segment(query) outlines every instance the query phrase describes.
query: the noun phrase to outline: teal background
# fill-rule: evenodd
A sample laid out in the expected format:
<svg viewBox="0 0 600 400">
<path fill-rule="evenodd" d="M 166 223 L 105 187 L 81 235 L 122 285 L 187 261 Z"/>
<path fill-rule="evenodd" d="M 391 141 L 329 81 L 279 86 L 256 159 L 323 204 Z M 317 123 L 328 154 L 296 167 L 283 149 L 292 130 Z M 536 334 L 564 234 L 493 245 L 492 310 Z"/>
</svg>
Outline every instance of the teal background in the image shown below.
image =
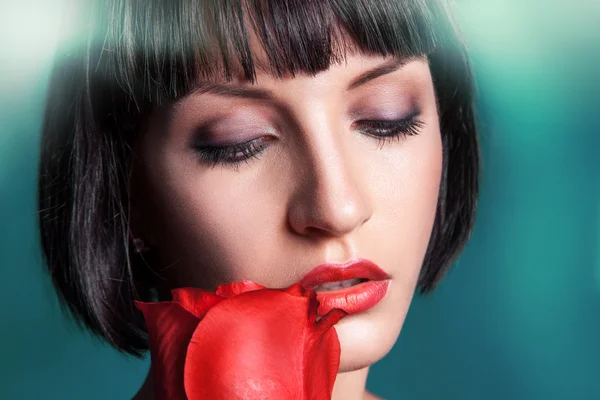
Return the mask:
<svg viewBox="0 0 600 400">
<path fill-rule="evenodd" d="M 600 1 L 467 0 L 458 2 L 459 19 L 470 46 L 478 83 L 483 157 L 482 188 L 478 220 L 472 239 L 458 263 L 432 296 L 416 296 L 401 335 L 391 353 L 371 368 L 367 387 L 376 394 L 391 399 L 600 399 L 600 131 L 598 121 L 600 110 Z M 3 1 L 0 7 L 0 238 L 0 399 L 124 399 L 133 396 L 146 374 L 148 361 L 124 357 L 76 328 L 61 312 L 47 276 L 43 274 L 37 234 L 35 187 L 41 113 L 56 33 L 60 0 Z"/>
</svg>

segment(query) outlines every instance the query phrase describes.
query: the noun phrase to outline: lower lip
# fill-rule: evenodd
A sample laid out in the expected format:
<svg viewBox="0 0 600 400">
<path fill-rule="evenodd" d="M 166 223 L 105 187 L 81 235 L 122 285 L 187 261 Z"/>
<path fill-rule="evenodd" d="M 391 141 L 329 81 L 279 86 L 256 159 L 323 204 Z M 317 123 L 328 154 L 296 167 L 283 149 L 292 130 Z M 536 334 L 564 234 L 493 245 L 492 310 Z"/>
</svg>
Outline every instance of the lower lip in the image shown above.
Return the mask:
<svg viewBox="0 0 600 400">
<path fill-rule="evenodd" d="M 326 291 L 316 291 L 317 299 L 320 304 L 318 310 L 318 316 L 322 317 L 331 310 L 337 308 L 341 309 L 350 314 L 355 314 L 370 309 L 380 302 L 385 296 L 388 290 L 390 279 L 381 281 L 369 281 L 360 283 L 350 287 L 336 290 Z"/>
</svg>

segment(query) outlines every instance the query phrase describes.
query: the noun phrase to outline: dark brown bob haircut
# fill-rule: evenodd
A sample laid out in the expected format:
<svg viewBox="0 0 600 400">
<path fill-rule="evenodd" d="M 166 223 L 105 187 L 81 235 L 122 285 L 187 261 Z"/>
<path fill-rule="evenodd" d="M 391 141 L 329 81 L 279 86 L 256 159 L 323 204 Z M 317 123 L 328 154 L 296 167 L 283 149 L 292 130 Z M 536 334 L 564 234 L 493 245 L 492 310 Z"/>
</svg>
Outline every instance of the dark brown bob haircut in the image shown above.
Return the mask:
<svg viewBox="0 0 600 400">
<path fill-rule="evenodd" d="M 108 341 L 115 349 L 140 357 L 148 347 L 146 330 L 142 314 L 134 307 L 133 300 L 152 301 L 154 286 L 146 264 L 133 253 L 129 221 L 129 183 L 133 142 L 153 109 L 190 93 L 202 80 L 228 79 L 240 71 L 253 83 L 255 76 L 255 56 L 250 45 L 250 34 L 256 35 L 267 56 L 269 72 L 278 77 L 315 74 L 344 59 L 349 46 L 371 56 L 428 57 L 438 103 L 443 147 L 443 171 L 436 219 L 418 285 L 422 294 L 432 290 L 464 247 L 473 226 L 478 193 L 479 154 L 473 103 L 472 75 L 465 46 L 455 24 L 451 8 L 445 0 L 90 0 L 69 5 L 65 25 L 82 29 L 59 46 L 50 80 L 43 126 L 39 175 L 39 216 L 41 240 L 45 261 L 64 308 L 72 313 L 78 323 Z"/>
</svg>

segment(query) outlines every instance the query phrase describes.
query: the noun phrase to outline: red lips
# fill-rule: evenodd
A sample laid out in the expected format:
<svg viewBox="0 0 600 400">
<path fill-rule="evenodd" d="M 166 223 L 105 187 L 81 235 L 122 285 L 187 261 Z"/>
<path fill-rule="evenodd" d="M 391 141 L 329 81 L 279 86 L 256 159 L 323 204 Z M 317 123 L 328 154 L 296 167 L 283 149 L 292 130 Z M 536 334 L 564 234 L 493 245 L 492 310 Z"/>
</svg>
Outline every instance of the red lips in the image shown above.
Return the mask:
<svg viewBox="0 0 600 400">
<path fill-rule="evenodd" d="M 321 291 L 317 291 L 317 298 L 319 302 L 318 315 L 323 316 L 333 309 L 340 309 L 349 314 L 356 314 L 372 308 L 384 298 L 391 282 L 391 277 L 372 262 L 362 259 L 357 259 L 343 265 L 323 264 L 316 267 L 303 278 L 300 283 L 304 288 L 312 288 L 322 283 L 342 281 L 352 279 L 367 279 L 369 280 L 343 289 Z"/>
<path fill-rule="evenodd" d="M 344 264 L 320 264 L 303 277 L 299 284 L 306 288 L 312 288 L 322 283 L 342 281 L 352 279 L 357 279 L 380 280 L 390 279 L 390 276 L 382 270 L 375 264 L 369 260 L 361 259 L 356 259 Z"/>
</svg>

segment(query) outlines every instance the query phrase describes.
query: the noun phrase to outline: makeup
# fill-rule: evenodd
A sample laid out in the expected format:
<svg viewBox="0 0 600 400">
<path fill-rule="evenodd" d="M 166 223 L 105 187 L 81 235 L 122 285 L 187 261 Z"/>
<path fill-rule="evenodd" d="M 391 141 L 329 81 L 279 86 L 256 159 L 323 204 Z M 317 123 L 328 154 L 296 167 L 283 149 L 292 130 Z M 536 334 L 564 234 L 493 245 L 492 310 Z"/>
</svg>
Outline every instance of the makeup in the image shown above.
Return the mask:
<svg viewBox="0 0 600 400">
<path fill-rule="evenodd" d="M 320 304 L 318 311 L 318 316 L 323 316 L 332 309 L 339 308 L 350 314 L 356 314 L 371 308 L 380 302 L 387 293 L 391 277 L 371 261 L 359 258 L 344 264 L 322 264 L 316 267 L 303 277 L 299 284 L 306 288 L 311 288 L 315 290 Z"/>
</svg>

